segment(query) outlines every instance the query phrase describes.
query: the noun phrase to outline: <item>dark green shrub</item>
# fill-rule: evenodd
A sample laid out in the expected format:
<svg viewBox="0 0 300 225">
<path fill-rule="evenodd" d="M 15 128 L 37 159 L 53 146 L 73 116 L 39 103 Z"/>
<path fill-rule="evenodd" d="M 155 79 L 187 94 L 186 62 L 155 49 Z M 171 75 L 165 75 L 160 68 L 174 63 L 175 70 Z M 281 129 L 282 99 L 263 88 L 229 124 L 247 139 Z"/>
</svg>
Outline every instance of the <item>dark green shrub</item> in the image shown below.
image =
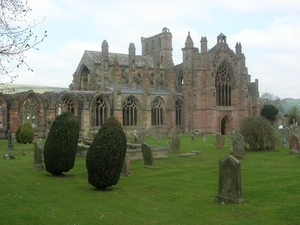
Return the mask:
<svg viewBox="0 0 300 225">
<path fill-rule="evenodd" d="M 86 165 L 88 173 L 88 181 L 90 184 L 98 189 L 104 189 L 110 186 L 117 184 L 119 180 L 126 153 L 127 143 L 126 136 L 121 125 L 117 119 L 113 116 L 108 118 L 99 130 L 94 139 L 90 147 L 86 157 Z"/>
<path fill-rule="evenodd" d="M 249 148 L 252 150 L 261 151 L 268 149 L 274 149 L 276 144 L 278 144 L 278 137 L 276 132 L 274 128 L 268 120 L 262 117 L 248 116 L 249 117 L 245 117 L 240 123 L 240 127 L 239 125 L 241 135 L 243 135 L 245 143 L 249 144 Z"/>
<path fill-rule="evenodd" d="M 19 126 L 16 132 L 16 141 L 19 143 L 21 143 L 20 137 L 20 133 L 22 125 L 19 125 Z"/>
<path fill-rule="evenodd" d="M 34 132 L 29 122 L 26 121 L 21 127 L 20 132 L 20 137 L 19 135 L 20 141 L 20 142 L 24 144 L 31 143 L 32 143 L 32 142 L 34 138 Z"/>
<path fill-rule="evenodd" d="M 261 110 L 261 116 L 272 122 L 276 117 L 278 113 L 278 109 L 273 105 L 264 105 L 262 109 Z"/>
<path fill-rule="evenodd" d="M 66 112 L 56 117 L 52 124 L 47 138 L 45 143 L 44 150 L 44 158 L 46 171 L 55 175 L 60 175 L 64 172 L 67 172 L 74 167 L 75 159 L 77 150 L 79 134 L 79 123 L 77 118 L 70 112 Z"/>
</svg>

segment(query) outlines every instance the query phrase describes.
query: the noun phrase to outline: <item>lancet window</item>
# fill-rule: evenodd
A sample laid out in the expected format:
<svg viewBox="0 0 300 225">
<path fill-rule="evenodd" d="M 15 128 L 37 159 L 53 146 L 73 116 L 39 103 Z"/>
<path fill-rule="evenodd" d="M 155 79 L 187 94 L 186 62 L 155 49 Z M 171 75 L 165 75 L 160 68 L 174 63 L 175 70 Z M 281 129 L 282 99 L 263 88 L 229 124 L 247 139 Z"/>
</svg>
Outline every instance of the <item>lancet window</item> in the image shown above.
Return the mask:
<svg viewBox="0 0 300 225">
<path fill-rule="evenodd" d="M 151 110 L 151 124 L 154 125 L 162 125 L 163 123 L 163 110 L 162 103 L 159 99 L 155 99 L 153 102 Z"/>
<path fill-rule="evenodd" d="M 216 94 L 216 102 L 218 106 L 231 106 L 231 79 L 228 67 L 226 65 L 222 64 L 219 68 L 216 74 L 215 80 Z"/>
<path fill-rule="evenodd" d="M 102 126 L 105 120 L 107 119 L 108 115 L 108 108 L 104 100 L 100 97 L 96 99 L 95 106 L 95 117 L 96 126 Z"/>
<path fill-rule="evenodd" d="M 36 100 L 33 98 L 29 98 L 24 101 L 22 109 L 22 122 L 29 122 L 32 127 L 33 128 L 37 127 L 38 108 L 38 104 Z"/>
<path fill-rule="evenodd" d="M 135 102 L 132 98 L 127 98 L 124 103 L 123 106 L 123 126 L 133 126 L 137 125 L 137 106 Z"/>
</svg>

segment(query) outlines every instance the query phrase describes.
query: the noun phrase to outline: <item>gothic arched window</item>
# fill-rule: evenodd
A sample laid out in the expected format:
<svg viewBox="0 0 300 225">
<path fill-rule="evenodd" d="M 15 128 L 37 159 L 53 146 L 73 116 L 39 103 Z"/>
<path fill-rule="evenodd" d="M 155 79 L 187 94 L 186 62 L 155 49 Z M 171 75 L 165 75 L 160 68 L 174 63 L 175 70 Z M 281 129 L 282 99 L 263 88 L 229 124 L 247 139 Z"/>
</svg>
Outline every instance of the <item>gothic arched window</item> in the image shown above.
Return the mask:
<svg viewBox="0 0 300 225">
<path fill-rule="evenodd" d="M 105 120 L 107 119 L 108 115 L 108 109 L 106 104 L 104 100 L 100 97 L 96 99 L 95 106 L 95 120 L 96 126 L 102 126 Z"/>
<path fill-rule="evenodd" d="M 216 95 L 216 104 L 219 106 L 231 106 L 231 79 L 228 67 L 223 63 L 218 69 L 215 79 Z"/>
<path fill-rule="evenodd" d="M 182 86 L 184 82 L 183 78 L 183 74 L 181 70 L 178 75 L 178 79 L 177 80 L 178 86 Z"/>
<path fill-rule="evenodd" d="M 24 101 L 22 109 L 22 122 L 29 122 L 32 127 L 33 128 L 37 127 L 37 123 L 38 109 L 38 105 L 37 101 L 33 98 L 29 98 Z"/>
<path fill-rule="evenodd" d="M 131 98 L 127 98 L 124 103 L 123 106 L 123 126 L 133 126 L 137 125 L 137 107 L 133 99 Z"/>
<path fill-rule="evenodd" d="M 176 125 L 181 125 L 182 123 L 182 106 L 180 101 L 178 99 L 175 103 L 175 113 Z"/>
<path fill-rule="evenodd" d="M 62 98 L 58 105 L 58 115 L 59 115 L 64 112 L 68 112 L 68 111 L 73 113 L 74 115 L 74 104 L 72 100 L 67 96 L 66 96 Z"/>
<path fill-rule="evenodd" d="M 155 99 L 152 104 L 151 111 L 151 124 L 154 125 L 162 125 L 163 123 L 163 109 L 161 101 L 159 99 Z"/>
</svg>

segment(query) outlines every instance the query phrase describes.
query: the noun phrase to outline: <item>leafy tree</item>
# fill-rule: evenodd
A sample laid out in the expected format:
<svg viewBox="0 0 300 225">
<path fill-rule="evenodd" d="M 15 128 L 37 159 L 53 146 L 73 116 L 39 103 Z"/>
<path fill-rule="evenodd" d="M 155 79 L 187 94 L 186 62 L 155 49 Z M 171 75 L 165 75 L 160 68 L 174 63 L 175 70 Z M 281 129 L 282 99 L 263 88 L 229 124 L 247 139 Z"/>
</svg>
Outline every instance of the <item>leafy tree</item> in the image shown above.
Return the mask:
<svg viewBox="0 0 300 225">
<path fill-rule="evenodd" d="M 70 112 L 65 112 L 56 117 L 52 124 L 47 138 L 45 143 L 44 150 L 44 156 L 46 171 L 56 176 L 60 175 L 64 172 L 67 172 L 74 167 L 75 159 L 77 150 L 79 134 L 79 122 L 77 118 Z"/>
<path fill-rule="evenodd" d="M 268 149 L 274 149 L 279 140 L 276 132 L 274 128 L 268 120 L 263 117 L 247 116 L 249 117 L 245 117 L 240 123 L 239 126 L 241 135 L 243 135 L 245 143 L 249 144 L 249 148 L 252 150 L 258 151 L 262 151 Z"/>
<path fill-rule="evenodd" d="M 278 109 L 273 105 L 264 105 L 262 109 L 261 110 L 261 116 L 265 118 L 270 121 L 273 121 L 276 117 L 276 116 L 278 113 Z"/>
<path fill-rule="evenodd" d="M 26 121 L 21 127 L 19 136 L 20 142 L 24 144 L 31 143 L 32 143 L 32 142 L 34 138 L 34 132 L 29 122 Z"/>
<path fill-rule="evenodd" d="M 277 96 L 267 92 L 266 92 L 261 95 L 260 100 L 261 107 L 263 107 L 265 105 L 271 105 L 275 106 L 278 110 L 279 112 L 284 113 L 284 107 L 286 103 L 284 100 L 282 100 Z"/>
<path fill-rule="evenodd" d="M 9 81 L 3 82 L 1 83 L 11 83 L 19 76 L 11 74 L 14 69 L 24 65 L 29 69 L 27 70 L 32 70 L 26 62 L 25 59 L 26 58 L 25 54 L 27 50 L 33 49 L 37 49 L 37 45 L 43 41 L 46 36 L 46 30 L 41 39 L 34 35 L 33 30 L 36 26 L 41 24 L 34 21 L 28 22 L 26 20 L 27 15 L 31 10 L 26 1 L 20 0 L 0 0 L 0 38 L 1 42 L 0 47 L 0 74 L 5 75 L 9 77 Z"/>
<path fill-rule="evenodd" d="M 105 189 L 110 186 L 117 184 L 119 180 L 120 175 L 124 161 L 126 152 L 127 144 L 126 136 L 120 123 L 113 115 L 112 117 L 108 118 L 99 130 L 94 139 L 92 143 L 86 156 L 86 165 L 88 172 L 88 181 L 90 184 L 98 189 Z"/>
<path fill-rule="evenodd" d="M 295 121 L 299 123 L 300 121 L 300 111 L 298 107 L 294 105 L 289 111 L 288 114 L 289 119 L 289 123 L 291 124 L 293 123 L 293 119 L 295 119 Z"/>
</svg>

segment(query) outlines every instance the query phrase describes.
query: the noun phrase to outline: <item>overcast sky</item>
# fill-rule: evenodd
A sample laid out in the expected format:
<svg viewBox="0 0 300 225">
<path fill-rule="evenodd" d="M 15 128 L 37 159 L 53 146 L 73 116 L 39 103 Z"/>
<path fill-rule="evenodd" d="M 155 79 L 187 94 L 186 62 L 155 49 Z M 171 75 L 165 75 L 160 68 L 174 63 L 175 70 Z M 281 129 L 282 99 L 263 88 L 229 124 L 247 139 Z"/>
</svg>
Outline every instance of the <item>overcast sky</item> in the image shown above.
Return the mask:
<svg viewBox="0 0 300 225">
<path fill-rule="evenodd" d="M 201 36 L 206 36 L 208 41 L 208 48 L 212 48 L 217 42 L 217 37 L 221 32 L 227 36 L 227 42 L 230 48 L 235 51 L 235 42 L 241 42 L 243 52 L 246 58 L 246 65 L 253 81 L 258 78 L 260 95 L 267 91 L 281 98 L 300 98 L 300 1 L 294 0 L 178 0 L 89 0 L 85 1 L 79 0 L 29 0 L 29 6 L 33 9 L 28 18 L 28 20 L 42 21 L 45 16 L 45 21 L 32 31 L 41 38 L 46 29 L 49 36 L 38 46 L 39 50 L 32 50 L 27 53 L 27 62 L 34 72 L 29 72 L 24 69 L 18 69 L 19 77 L 15 84 L 31 84 L 47 86 L 68 87 L 72 81 L 72 77 L 85 50 L 101 51 L 101 44 L 103 40 L 107 40 L 110 52 L 121 53 L 128 53 L 129 43 L 135 43 L 137 56 L 141 54 L 141 37 L 149 37 L 161 32 L 163 27 L 169 28 L 173 36 L 173 58 L 175 65 L 182 62 L 182 49 L 189 31 L 194 42 L 194 46 L 200 48 L 200 42 Z"/>
</svg>

